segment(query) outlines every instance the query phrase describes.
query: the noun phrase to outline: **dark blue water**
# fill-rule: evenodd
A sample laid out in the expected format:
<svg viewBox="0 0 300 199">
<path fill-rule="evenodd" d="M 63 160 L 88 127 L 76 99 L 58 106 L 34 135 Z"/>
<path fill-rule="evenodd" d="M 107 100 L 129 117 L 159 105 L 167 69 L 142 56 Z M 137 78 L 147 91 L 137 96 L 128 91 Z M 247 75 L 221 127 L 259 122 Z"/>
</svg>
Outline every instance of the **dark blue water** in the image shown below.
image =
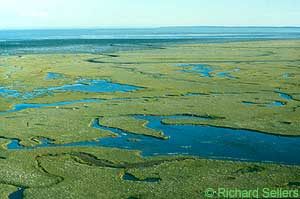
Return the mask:
<svg viewBox="0 0 300 199">
<path fill-rule="evenodd" d="M 121 50 L 126 50 L 150 48 L 159 48 L 165 43 L 187 41 L 193 42 L 196 40 L 203 43 L 212 42 L 243 41 L 254 40 L 277 39 L 300 39 L 300 28 L 249 27 L 169 27 L 167 28 L 125 29 L 81 29 L 59 30 L 4 30 L 0 31 L 0 54 L 45 53 L 68 52 L 86 52 L 90 53 L 109 52 Z"/>
<path fill-rule="evenodd" d="M 249 105 L 253 105 L 258 103 L 247 101 L 243 101 L 242 104 Z"/>
<path fill-rule="evenodd" d="M 99 124 L 98 120 L 93 121 L 93 127 L 98 129 L 107 130 L 114 132 L 118 136 L 99 139 L 95 141 L 91 141 L 71 143 L 61 145 L 53 144 L 50 141 L 42 140 L 42 144 L 36 147 L 70 147 L 81 146 L 104 147 L 109 147 L 134 150 L 140 150 L 143 156 L 164 155 L 190 155 L 218 159 L 244 160 L 246 161 L 269 162 L 292 164 L 300 164 L 300 137 L 291 137 L 268 134 L 246 130 L 235 130 L 227 128 L 203 126 L 185 125 L 166 125 L 162 123 L 162 119 L 171 117 L 149 116 L 137 116 L 137 118 L 149 121 L 148 127 L 159 131 L 163 131 L 165 135 L 169 137 L 167 140 L 125 132 L 119 129 L 112 128 L 103 126 Z M 19 145 L 18 140 L 13 140 L 8 147 L 10 149 L 27 149 Z M 173 116 L 170 118 L 175 118 L 178 116 Z"/>
<path fill-rule="evenodd" d="M 127 181 L 142 182 L 147 182 L 151 183 L 158 182 L 162 179 L 158 178 L 147 178 L 142 180 L 137 178 L 131 174 L 127 173 L 125 173 L 122 177 L 122 179 Z"/>
<path fill-rule="evenodd" d="M 22 199 L 23 197 L 23 193 L 25 189 L 23 188 L 18 188 L 18 190 L 17 191 L 12 193 L 13 194 L 10 194 L 8 198 L 11 199 Z"/>
<path fill-rule="evenodd" d="M 235 130 L 226 128 L 186 125 L 165 125 L 160 122 L 165 117 L 145 116 L 141 116 L 138 118 L 149 121 L 148 127 L 154 129 L 163 131 L 165 135 L 171 138 L 167 140 L 159 140 L 154 138 L 135 135 L 122 135 L 116 138 L 106 138 L 101 141 L 102 145 L 105 146 L 141 150 L 143 155 L 147 156 L 156 155 L 179 154 L 186 154 L 212 158 L 227 159 L 234 159 L 256 161 L 266 161 L 287 163 L 294 164 L 300 164 L 300 158 L 299 154 L 300 150 L 300 137 L 286 137 L 267 134 L 245 130 Z M 138 142 L 127 142 L 128 138 L 142 140 Z M 120 132 L 114 131 L 116 133 L 120 134 Z"/>
</svg>

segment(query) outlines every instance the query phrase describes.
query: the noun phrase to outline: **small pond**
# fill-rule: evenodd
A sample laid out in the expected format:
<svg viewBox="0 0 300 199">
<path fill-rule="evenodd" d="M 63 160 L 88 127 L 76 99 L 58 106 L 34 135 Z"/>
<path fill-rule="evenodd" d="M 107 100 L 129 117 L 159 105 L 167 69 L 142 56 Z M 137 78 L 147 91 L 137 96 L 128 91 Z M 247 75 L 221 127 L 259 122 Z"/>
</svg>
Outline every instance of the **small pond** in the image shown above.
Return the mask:
<svg viewBox="0 0 300 199">
<path fill-rule="evenodd" d="M 64 78 L 64 75 L 59 73 L 49 72 L 48 72 L 45 78 L 45 80 L 51 80 L 60 79 Z"/>
</svg>

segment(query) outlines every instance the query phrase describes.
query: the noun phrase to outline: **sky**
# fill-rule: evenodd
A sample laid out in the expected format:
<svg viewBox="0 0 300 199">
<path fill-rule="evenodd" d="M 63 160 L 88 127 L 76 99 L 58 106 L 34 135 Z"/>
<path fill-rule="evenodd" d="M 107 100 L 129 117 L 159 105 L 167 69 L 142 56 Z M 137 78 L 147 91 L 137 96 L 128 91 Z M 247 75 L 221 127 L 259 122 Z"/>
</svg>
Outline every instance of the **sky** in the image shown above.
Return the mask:
<svg viewBox="0 0 300 199">
<path fill-rule="evenodd" d="M 300 26 L 300 0 L 0 0 L 0 28 L 5 29 L 26 28 L 30 29 L 41 28 L 76 28 L 109 27 L 149 27 L 172 26 Z"/>
</svg>

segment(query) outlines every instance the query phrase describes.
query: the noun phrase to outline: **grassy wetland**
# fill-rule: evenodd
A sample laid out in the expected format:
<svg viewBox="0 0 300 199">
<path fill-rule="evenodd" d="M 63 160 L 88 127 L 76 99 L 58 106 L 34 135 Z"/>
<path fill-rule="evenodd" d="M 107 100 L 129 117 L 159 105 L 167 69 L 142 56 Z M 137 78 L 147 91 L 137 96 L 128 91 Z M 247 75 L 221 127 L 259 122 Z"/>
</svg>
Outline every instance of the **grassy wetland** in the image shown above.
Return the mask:
<svg viewBox="0 0 300 199">
<path fill-rule="evenodd" d="M 21 192 L 22 198 L 205 198 L 205 189 L 219 187 L 245 189 L 267 188 L 300 189 L 300 164 L 298 155 L 300 151 L 300 40 L 269 40 L 219 43 L 203 43 L 191 42 L 165 45 L 161 47 L 101 53 L 57 53 L 5 55 L 0 56 L 0 166 L 0 198 L 8 198 L 12 193 Z M 160 125 L 170 126 L 179 132 L 181 128 L 188 126 L 192 128 L 201 127 L 219 129 L 228 129 L 228 142 L 235 136 L 251 135 L 258 141 L 250 144 L 236 142 L 228 143 L 234 146 L 228 154 L 210 151 L 208 140 L 204 139 L 195 144 L 203 143 L 208 144 L 204 156 L 190 152 L 194 145 L 171 145 L 183 150 L 160 153 L 155 141 L 163 143 L 176 138 L 171 132 L 164 132 Z M 274 140 L 286 139 L 284 145 L 293 145 L 291 150 L 278 148 L 278 153 L 271 144 Z M 148 137 L 153 145 L 150 155 L 143 155 L 143 138 L 148 142 Z M 260 156 L 260 150 L 268 152 L 270 156 L 278 157 L 278 162 Z M 233 155 L 245 147 L 250 147 L 246 153 L 252 153 L 248 156 Z M 105 143 L 123 136 L 122 143 Z M 146 116 L 161 117 L 157 123 Z M 267 136 L 270 141 L 259 140 L 260 135 Z M 181 137 L 190 140 L 182 130 Z M 97 142 L 97 147 L 86 143 Z M 278 156 L 287 156 L 286 160 Z"/>
</svg>

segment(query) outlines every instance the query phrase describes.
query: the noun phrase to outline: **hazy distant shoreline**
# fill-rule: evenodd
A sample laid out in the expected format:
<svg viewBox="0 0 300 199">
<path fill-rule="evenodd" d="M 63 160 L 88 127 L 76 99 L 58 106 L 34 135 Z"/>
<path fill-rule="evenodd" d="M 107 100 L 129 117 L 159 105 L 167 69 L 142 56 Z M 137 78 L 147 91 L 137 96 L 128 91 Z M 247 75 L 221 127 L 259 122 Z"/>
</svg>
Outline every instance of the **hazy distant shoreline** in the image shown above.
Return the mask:
<svg viewBox="0 0 300 199">
<path fill-rule="evenodd" d="M 187 43 L 191 42 L 200 43 L 215 43 L 237 41 L 273 40 L 284 39 L 300 39 L 300 28 L 296 27 L 221 27 L 223 26 L 215 27 L 202 26 L 204 27 L 172 27 L 150 28 L 141 28 L 135 29 L 131 28 L 121 29 L 74 29 L 30 30 L 0 30 L 0 55 L 36 53 L 97 53 L 118 51 L 125 50 L 132 50 L 154 48 L 161 48 L 166 43 Z"/>
</svg>

